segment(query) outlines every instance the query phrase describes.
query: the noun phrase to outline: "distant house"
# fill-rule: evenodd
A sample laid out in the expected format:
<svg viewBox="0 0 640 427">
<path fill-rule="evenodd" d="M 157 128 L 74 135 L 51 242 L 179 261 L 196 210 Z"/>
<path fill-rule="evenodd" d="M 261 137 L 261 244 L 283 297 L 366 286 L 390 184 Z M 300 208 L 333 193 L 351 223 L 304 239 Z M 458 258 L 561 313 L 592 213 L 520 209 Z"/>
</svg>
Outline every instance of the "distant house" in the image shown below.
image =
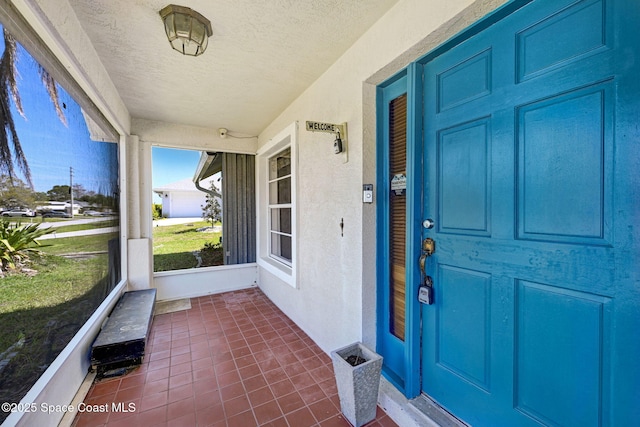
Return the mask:
<svg viewBox="0 0 640 427">
<path fill-rule="evenodd" d="M 202 207 L 206 202 L 206 193 L 197 189 L 192 179 L 188 178 L 183 180 L 175 182 L 159 187 L 153 188 L 154 192 L 159 195 L 162 200 L 162 216 L 168 218 L 177 218 L 202 217 Z M 214 178 L 206 180 L 202 181 L 201 184 L 204 188 L 209 188 Z"/>
<path fill-rule="evenodd" d="M 47 211 L 62 211 L 69 212 L 71 205 L 71 201 L 48 201 L 46 202 L 41 202 L 44 204 L 36 206 L 35 211 L 41 213 Z M 85 209 L 88 205 L 86 202 L 74 201 L 73 206 L 73 215 L 79 215 L 81 209 Z"/>
</svg>

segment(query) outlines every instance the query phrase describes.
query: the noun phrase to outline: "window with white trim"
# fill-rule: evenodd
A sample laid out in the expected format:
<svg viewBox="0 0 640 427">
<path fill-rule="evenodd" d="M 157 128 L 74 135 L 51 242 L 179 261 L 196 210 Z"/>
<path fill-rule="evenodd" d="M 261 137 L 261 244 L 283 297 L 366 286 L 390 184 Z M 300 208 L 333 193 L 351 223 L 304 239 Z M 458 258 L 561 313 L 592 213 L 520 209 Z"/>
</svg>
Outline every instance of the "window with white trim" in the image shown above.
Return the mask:
<svg viewBox="0 0 640 427">
<path fill-rule="evenodd" d="M 257 235 L 258 265 L 292 287 L 297 288 L 296 271 L 297 258 L 296 253 L 297 244 L 296 235 L 297 142 L 297 121 L 285 128 L 258 150 L 256 161 L 257 167 Z"/>
<path fill-rule="evenodd" d="M 269 253 L 271 257 L 291 267 L 292 257 L 292 188 L 291 148 L 289 147 L 269 158 L 268 196 L 269 200 L 268 208 L 269 214 Z"/>
</svg>

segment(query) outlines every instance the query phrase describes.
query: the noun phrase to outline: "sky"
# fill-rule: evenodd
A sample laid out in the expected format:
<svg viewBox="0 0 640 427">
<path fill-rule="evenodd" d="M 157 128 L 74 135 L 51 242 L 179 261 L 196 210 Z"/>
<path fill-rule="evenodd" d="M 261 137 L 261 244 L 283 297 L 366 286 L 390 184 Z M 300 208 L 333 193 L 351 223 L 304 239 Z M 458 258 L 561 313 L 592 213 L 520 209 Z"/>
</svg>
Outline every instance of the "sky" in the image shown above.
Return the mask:
<svg viewBox="0 0 640 427">
<path fill-rule="evenodd" d="M 80 184 L 87 190 L 108 195 L 117 189 L 118 166 L 118 149 L 115 143 L 92 141 L 80 106 L 58 85 L 59 100 L 68 124 L 63 124 L 58 117 L 53 104 L 41 81 L 36 62 L 23 47 L 18 46 L 16 67 L 18 72 L 17 85 L 24 112 L 24 118 L 17 110 L 14 102 L 10 103 L 18 136 L 29 166 L 35 191 L 45 192 L 57 185 L 70 185 L 70 168 L 73 168 L 73 185 Z M 25 177 L 14 162 L 14 167 L 17 177 L 26 182 Z M 0 52 L 4 51 L 3 40 L 0 36 Z"/>
<path fill-rule="evenodd" d="M 153 188 L 159 187 L 188 178 L 193 178 L 200 158 L 200 151 L 156 147 L 152 147 L 152 184 Z M 153 203 L 161 203 L 160 197 L 154 192 L 153 197 Z"/>
<path fill-rule="evenodd" d="M 18 75 L 18 88 L 24 112 L 24 118 L 17 110 L 13 101 L 11 105 L 18 135 L 30 169 L 35 191 L 45 192 L 57 185 L 70 185 L 70 168 L 73 168 L 73 184 L 80 184 L 87 190 L 105 193 L 117 178 L 118 149 L 116 144 L 91 140 L 81 108 L 65 90 L 58 85 L 59 99 L 65 114 L 67 125 L 63 124 L 58 117 L 52 102 L 41 81 L 35 60 L 19 44 L 17 65 Z M 152 186 L 156 187 L 193 177 L 200 157 L 200 151 L 152 147 Z M 16 176 L 26 182 L 24 175 L 14 163 Z M 0 53 L 4 51 L 3 39 L 0 35 Z M 154 193 L 154 203 L 161 203 L 160 198 Z"/>
</svg>

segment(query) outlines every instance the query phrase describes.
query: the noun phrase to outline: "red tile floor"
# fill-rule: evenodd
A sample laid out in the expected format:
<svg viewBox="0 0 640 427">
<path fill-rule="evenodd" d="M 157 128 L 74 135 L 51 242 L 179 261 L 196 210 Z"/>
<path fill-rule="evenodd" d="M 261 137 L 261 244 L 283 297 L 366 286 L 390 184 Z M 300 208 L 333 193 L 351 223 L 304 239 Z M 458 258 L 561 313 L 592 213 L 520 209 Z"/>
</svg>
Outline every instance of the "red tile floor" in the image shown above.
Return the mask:
<svg viewBox="0 0 640 427">
<path fill-rule="evenodd" d="M 73 426 L 127 426 L 182 426 L 247 427 L 256 426 L 309 427 L 350 426 L 341 414 L 331 360 L 310 338 L 287 317 L 257 288 L 191 299 L 192 309 L 155 316 L 148 344 L 149 350 L 141 366 L 127 375 L 94 382 L 84 401 L 86 405 L 108 405 L 109 412 L 82 412 L 74 419 Z M 396 426 L 394 422 L 378 407 L 377 417 L 367 427 Z M 112 403 L 133 409 L 129 412 L 112 410 Z"/>
</svg>

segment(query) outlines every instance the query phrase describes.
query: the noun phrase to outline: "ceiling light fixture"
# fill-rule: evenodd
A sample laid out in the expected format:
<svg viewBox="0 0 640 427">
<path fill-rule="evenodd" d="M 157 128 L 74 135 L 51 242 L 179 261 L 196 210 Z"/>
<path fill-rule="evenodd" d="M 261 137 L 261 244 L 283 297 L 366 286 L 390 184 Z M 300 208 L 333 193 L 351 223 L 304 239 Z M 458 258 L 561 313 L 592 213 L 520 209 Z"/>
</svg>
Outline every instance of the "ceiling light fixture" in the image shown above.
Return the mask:
<svg viewBox="0 0 640 427">
<path fill-rule="evenodd" d="M 208 43 L 208 39 L 212 34 L 212 30 L 210 21 L 202 15 L 188 7 L 173 5 L 168 5 L 159 12 L 164 24 L 167 37 L 173 49 L 190 56 L 199 56 L 206 50 Z"/>
</svg>

